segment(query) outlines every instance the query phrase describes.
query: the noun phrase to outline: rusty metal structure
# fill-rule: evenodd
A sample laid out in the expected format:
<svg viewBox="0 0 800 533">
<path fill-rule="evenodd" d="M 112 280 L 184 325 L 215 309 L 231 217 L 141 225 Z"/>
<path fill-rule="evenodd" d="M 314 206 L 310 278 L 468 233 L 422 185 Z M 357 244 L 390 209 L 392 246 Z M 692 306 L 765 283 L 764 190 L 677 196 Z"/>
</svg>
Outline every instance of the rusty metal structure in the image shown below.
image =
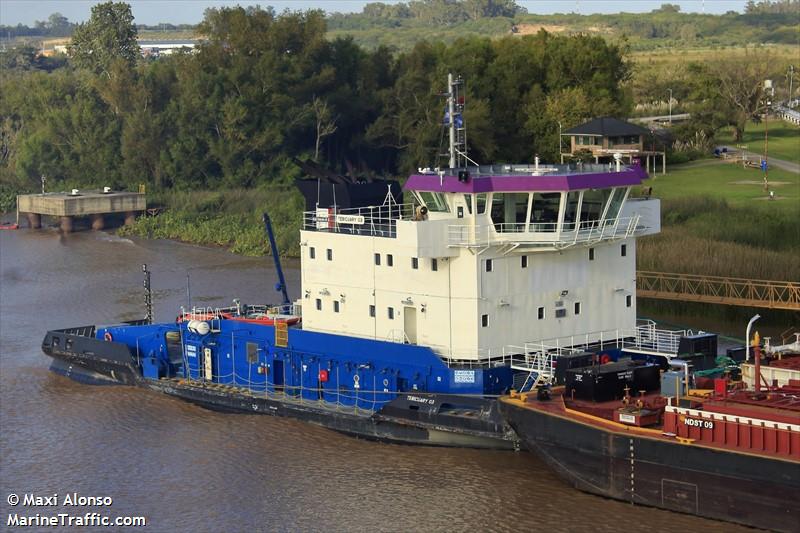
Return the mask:
<svg viewBox="0 0 800 533">
<path fill-rule="evenodd" d="M 800 311 L 800 282 L 756 280 L 738 278 L 641 271 L 637 271 L 637 297 L 722 304 L 740 306 Z"/>
</svg>

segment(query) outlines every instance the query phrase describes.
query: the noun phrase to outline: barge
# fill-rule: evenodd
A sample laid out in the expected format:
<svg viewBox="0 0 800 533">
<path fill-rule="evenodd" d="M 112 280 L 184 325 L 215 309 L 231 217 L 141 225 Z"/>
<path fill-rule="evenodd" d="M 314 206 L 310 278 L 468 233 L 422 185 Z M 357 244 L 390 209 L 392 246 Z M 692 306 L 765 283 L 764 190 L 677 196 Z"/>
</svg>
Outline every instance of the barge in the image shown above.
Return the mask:
<svg viewBox="0 0 800 533">
<path fill-rule="evenodd" d="M 761 388 L 757 380 L 753 390 L 725 377 L 714 378 L 712 390 L 690 389 L 691 375 L 685 367 L 662 373 L 639 360 L 622 363 L 568 369 L 565 384 L 552 388 L 541 386 L 536 393 L 513 394 L 501 400 L 501 411 L 528 449 L 540 457 L 562 478 L 579 490 L 636 504 L 655 507 L 777 531 L 799 531 L 800 516 L 800 381 L 791 381 L 786 385 Z M 761 358 L 756 340 L 756 359 Z"/>
</svg>

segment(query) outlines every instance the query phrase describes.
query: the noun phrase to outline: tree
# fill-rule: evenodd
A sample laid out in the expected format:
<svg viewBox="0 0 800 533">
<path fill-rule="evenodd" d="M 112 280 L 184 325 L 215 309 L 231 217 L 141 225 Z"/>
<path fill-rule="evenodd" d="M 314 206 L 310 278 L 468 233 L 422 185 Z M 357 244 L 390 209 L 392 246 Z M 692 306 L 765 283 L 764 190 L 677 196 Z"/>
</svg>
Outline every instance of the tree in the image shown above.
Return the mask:
<svg viewBox="0 0 800 533">
<path fill-rule="evenodd" d="M 708 70 L 715 81 L 720 95 L 731 114 L 730 124 L 734 129 L 734 141 L 740 141 L 745 128 L 746 122 L 750 119 L 757 119 L 763 107 L 762 101 L 764 80 L 768 77 L 771 58 L 768 52 L 747 51 L 744 55 L 730 58 L 721 58 L 709 64 Z"/>
<path fill-rule="evenodd" d="M 312 103 L 312 108 L 314 116 L 316 137 L 314 161 L 318 161 L 321 144 L 324 138 L 329 136 L 336 132 L 337 128 L 336 123 L 338 117 L 332 117 L 327 101 L 315 96 Z"/>
<path fill-rule="evenodd" d="M 96 73 L 111 77 L 111 65 L 117 60 L 121 60 L 132 67 L 135 63 L 140 54 L 137 38 L 138 33 L 133 21 L 130 5 L 122 2 L 114 2 L 110 1 L 92 6 L 92 14 L 88 22 L 79 24 L 75 29 L 71 43 L 68 48 L 69 55 L 78 67 L 89 69 Z"/>
</svg>

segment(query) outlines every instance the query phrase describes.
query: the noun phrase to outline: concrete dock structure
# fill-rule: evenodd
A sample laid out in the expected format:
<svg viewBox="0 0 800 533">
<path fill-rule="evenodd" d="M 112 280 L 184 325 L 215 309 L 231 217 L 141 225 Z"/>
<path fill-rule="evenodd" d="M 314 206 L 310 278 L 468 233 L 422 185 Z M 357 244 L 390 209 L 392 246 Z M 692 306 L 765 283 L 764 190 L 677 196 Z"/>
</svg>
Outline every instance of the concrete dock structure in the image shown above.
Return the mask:
<svg viewBox="0 0 800 533">
<path fill-rule="evenodd" d="M 146 198 L 144 193 L 105 190 L 101 191 L 94 190 L 80 191 L 76 190 L 70 193 L 65 192 L 21 195 L 17 196 L 17 206 L 18 214 L 26 215 L 31 228 L 40 228 L 42 215 L 59 217 L 62 231 L 71 232 L 73 228 L 73 221 L 75 217 L 90 217 L 92 228 L 99 231 L 105 227 L 105 216 L 111 214 L 124 213 L 126 225 L 133 224 L 137 213 L 146 211 Z"/>
</svg>

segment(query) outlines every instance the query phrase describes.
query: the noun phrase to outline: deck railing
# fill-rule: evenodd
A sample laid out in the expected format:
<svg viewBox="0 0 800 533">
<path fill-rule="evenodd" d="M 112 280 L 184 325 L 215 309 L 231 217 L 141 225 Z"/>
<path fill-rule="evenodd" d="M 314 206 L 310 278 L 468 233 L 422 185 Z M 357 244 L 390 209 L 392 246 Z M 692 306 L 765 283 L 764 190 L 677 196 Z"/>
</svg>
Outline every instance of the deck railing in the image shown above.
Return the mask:
<svg viewBox="0 0 800 533">
<path fill-rule="evenodd" d="M 628 217 L 619 217 L 610 219 L 569 223 L 548 222 L 544 223 L 501 223 L 471 227 L 467 225 L 448 225 L 448 245 L 452 247 L 480 247 L 513 243 L 523 245 L 532 245 L 547 246 L 560 249 L 580 244 L 590 244 L 606 240 L 622 239 L 644 232 L 647 228 L 639 225 L 640 214 Z"/>
<path fill-rule="evenodd" d="M 303 230 L 335 233 L 342 233 L 396 238 L 396 220 L 411 219 L 414 215 L 414 204 L 406 203 L 343 209 L 329 208 L 321 208 L 314 211 L 304 211 Z"/>
</svg>

